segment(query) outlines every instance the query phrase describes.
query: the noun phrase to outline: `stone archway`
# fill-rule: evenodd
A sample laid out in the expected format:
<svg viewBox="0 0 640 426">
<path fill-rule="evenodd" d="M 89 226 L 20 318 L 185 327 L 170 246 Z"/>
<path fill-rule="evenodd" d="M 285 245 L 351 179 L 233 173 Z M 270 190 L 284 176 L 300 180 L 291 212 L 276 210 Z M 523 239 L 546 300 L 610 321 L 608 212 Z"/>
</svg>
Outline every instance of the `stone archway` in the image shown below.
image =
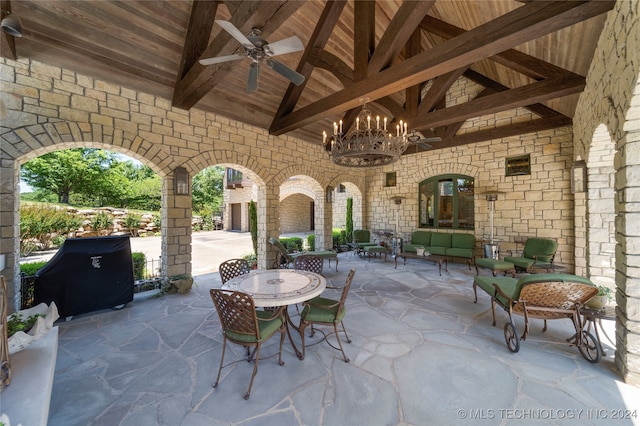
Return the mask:
<svg viewBox="0 0 640 426">
<path fill-rule="evenodd" d="M 0 207 L 3 231 L 0 240 L 6 263 L 4 274 L 8 277 L 8 298 L 13 309 L 18 310 L 20 306 L 20 287 L 19 270 L 20 234 L 19 228 L 20 220 L 19 208 L 20 204 L 19 177 L 21 164 L 44 154 L 60 150 L 79 147 L 104 149 L 122 153 L 135 158 L 150 167 L 162 177 L 164 187 L 171 178 L 161 166 L 146 158 L 140 148 L 145 145 L 142 138 L 115 131 L 110 127 L 86 123 L 58 122 L 23 126 L 2 134 L 3 161 L 0 167 L 0 176 L 2 180 L 2 203 Z M 14 147 L 13 151 L 6 151 L 4 147 Z M 168 192 L 163 189 L 163 200 Z"/>
<path fill-rule="evenodd" d="M 595 130 L 587 162 L 587 213 L 588 271 L 587 275 L 596 285 L 603 285 L 615 290 L 615 269 L 616 261 L 615 244 L 615 199 L 614 180 L 615 176 L 614 161 L 615 150 L 612 138 L 604 125 L 600 125 Z"/>
</svg>

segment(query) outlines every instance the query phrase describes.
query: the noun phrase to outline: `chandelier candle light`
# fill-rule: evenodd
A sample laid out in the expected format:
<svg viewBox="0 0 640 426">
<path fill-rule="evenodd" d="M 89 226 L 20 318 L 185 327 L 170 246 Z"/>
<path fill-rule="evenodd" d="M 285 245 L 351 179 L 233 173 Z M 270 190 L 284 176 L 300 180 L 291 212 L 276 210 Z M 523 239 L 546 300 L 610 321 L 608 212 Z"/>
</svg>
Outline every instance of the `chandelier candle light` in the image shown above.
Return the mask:
<svg viewBox="0 0 640 426">
<path fill-rule="evenodd" d="M 349 167 L 369 167 L 390 164 L 398 160 L 409 144 L 407 137 L 408 124 L 402 120 L 396 125 L 395 136 L 387 130 L 388 119 L 384 117 L 381 122 L 380 116 L 375 116 L 375 123 L 372 123 L 373 119 L 370 112 L 366 106 L 367 99 L 362 99 L 363 106 L 360 114 L 356 119 L 356 128 L 345 135 L 343 131 L 343 124 L 342 120 L 333 123 L 333 135 L 329 138 L 326 132 L 323 132 L 323 144 L 326 150 L 330 151 L 330 156 L 335 164 Z"/>
</svg>

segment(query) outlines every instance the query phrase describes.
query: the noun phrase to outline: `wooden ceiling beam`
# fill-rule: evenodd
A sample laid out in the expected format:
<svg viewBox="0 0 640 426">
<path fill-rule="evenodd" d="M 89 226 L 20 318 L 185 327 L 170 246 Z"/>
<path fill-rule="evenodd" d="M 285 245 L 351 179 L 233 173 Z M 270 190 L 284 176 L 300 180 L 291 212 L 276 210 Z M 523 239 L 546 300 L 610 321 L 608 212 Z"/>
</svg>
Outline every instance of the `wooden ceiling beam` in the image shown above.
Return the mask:
<svg viewBox="0 0 640 426">
<path fill-rule="evenodd" d="M 572 125 L 572 119 L 563 115 L 559 114 L 555 116 L 542 118 L 527 122 L 517 123 L 506 126 L 480 130 L 449 138 L 443 139 L 443 141 L 431 143 L 432 149 L 439 149 L 459 146 L 486 141 L 494 140 L 553 129 Z"/>
<path fill-rule="evenodd" d="M 417 128 L 424 127 L 433 128 L 458 122 L 488 114 L 496 113 L 502 111 L 522 107 L 540 102 L 581 92 L 586 84 L 583 77 L 569 77 L 560 79 L 549 79 L 475 99 L 459 105 L 453 106 L 443 110 L 438 110 L 416 117 L 409 117 L 410 122 Z"/>
<path fill-rule="evenodd" d="M 545 61 L 514 49 L 509 49 L 488 59 L 505 66 L 533 79 L 538 80 L 545 78 L 553 78 L 574 73 Z M 420 25 L 421 29 L 437 35 L 446 39 L 450 39 L 465 34 L 465 30 L 430 16 L 425 16 Z"/>
<path fill-rule="evenodd" d="M 329 114 L 337 113 L 358 106 L 358 99 L 368 96 L 375 100 L 411 86 L 500 53 L 526 42 L 606 12 L 613 6 L 607 1 L 575 2 L 532 2 L 449 40 L 423 53 L 408 59 L 401 64 L 391 67 L 381 72 L 316 102 L 282 117 L 274 128 L 273 134 L 280 135 L 308 125 Z"/>
<path fill-rule="evenodd" d="M 302 2 L 291 0 L 244 1 L 238 5 L 230 20 L 242 33 L 247 34 L 255 27 L 261 28 L 263 37 L 267 37 L 278 28 L 301 6 Z M 196 61 L 186 74 L 176 85 L 173 98 L 173 106 L 184 109 L 190 109 L 230 72 L 234 69 L 225 63 L 212 66 L 204 66 Z M 202 54 L 201 57 L 209 57 L 232 54 L 240 48 L 239 43 L 225 31 L 220 31 L 211 43 Z"/>
<path fill-rule="evenodd" d="M 178 82 L 198 59 L 205 50 L 208 44 L 217 11 L 218 1 L 194 0 L 186 33 L 185 42 L 182 52 L 178 74 Z"/>
<path fill-rule="evenodd" d="M 391 64 L 392 60 L 398 56 L 406 45 L 424 18 L 433 6 L 436 0 L 429 0 L 427 1 L 404 1 L 394 16 L 381 38 L 373 53 L 369 62 L 367 76 L 373 75 L 386 68 Z"/>
<path fill-rule="evenodd" d="M 405 110 L 408 116 L 413 116 L 418 114 L 419 106 L 421 103 L 421 93 L 423 85 L 422 83 L 417 85 L 412 86 L 405 89 Z M 417 27 L 411 35 L 405 47 L 405 53 L 407 57 L 412 57 L 422 52 L 421 39 L 421 32 Z"/>
<path fill-rule="evenodd" d="M 352 84 L 354 80 L 354 72 L 342 59 L 331 53 L 321 49 L 313 49 L 311 54 L 308 60 L 308 64 L 316 68 L 320 68 L 331 72 L 341 83 L 345 87 L 346 87 Z"/>
<path fill-rule="evenodd" d="M 467 70 L 464 74 L 464 76 L 481 85 L 495 92 L 503 92 L 509 90 L 509 88 L 483 75 L 472 70 Z M 542 117 L 554 116 L 560 113 L 550 108 L 543 104 L 538 103 L 524 106 L 524 107 L 533 113 Z"/>
<path fill-rule="evenodd" d="M 344 0 L 338 1 L 330 0 L 326 3 L 325 7 L 301 58 L 296 71 L 306 77 L 302 85 L 298 86 L 290 83 L 275 115 L 272 123 L 276 121 L 281 117 L 294 109 L 314 69 L 317 65 L 313 58 L 318 59 L 326 58 L 326 69 L 333 69 L 338 70 L 340 74 L 335 75 L 341 80 L 347 75 L 345 70 L 346 64 L 334 55 L 328 56 L 322 56 L 323 50 L 331 35 L 335 26 L 338 22 L 341 14 L 347 2 Z M 350 76 L 350 82 L 353 82 L 353 72 L 348 68 Z"/>
<path fill-rule="evenodd" d="M 361 81 L 369 75 L 374 74 L 385 68 L 392 62 L 393 58 L 397 57 L 410 38 L 422 19 L 428 12 L 434 4 L 435 0 L 417 2 L 413 1 L 404 2 L 397 11 L 376 48 L 375 43 L 375 1 L 357 0 L 354 4 L 354 17 L 358 17 L 354 23 L 354 81 Z M 347 132 L 360 112 L 362 103 L 359 98 L 360 106 L 349 109 L 342 118 L 344 132 Z M 390 105 L 391 99 L 386 99 L 385 104 Z M 361 99 L 367 99 L 364 95 Z"/>
<path fill-rule="evenodd" d="M 423 99 L 417 112 L 417 115 L 425 114 L 432 110 L 440 100 L 446 96 L 446 93 L 449 89 L 458 79 L 466 71 L 467 67 L 465 67 L 447 73 L 436 78 Z"/>
</svg>

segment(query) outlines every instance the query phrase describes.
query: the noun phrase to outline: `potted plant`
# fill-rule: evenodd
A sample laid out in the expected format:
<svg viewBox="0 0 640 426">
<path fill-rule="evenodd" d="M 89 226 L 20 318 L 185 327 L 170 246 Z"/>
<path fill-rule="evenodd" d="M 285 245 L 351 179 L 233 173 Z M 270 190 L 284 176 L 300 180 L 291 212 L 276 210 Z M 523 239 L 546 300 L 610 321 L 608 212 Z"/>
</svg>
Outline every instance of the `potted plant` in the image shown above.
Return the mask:
<svg viewBox="0 0 640 426">
<path fill-rule="evenodd" d="M 168 293 L 175 293 L 184 294 L 189 292 L 191 288 L 194 283 L 193 277 L 189 274 L 183 274 L 170 277 L 166 291 Z"/>
<path fill-rule="evenodd" d="M 611 290 L 609 287 L 600 285 L 601 286 L 597 286 L 598 290 L 597 295 L 593 297 L 586 302 L 586 306 L 587 306 L 593 309 L 602 309 L 607 303 L 609 301 L 614 300 L 611 294 Z"/>
<path fill-rule="evenodd" d="M 241 257 L 244 259 L 248 262 L 251 269 L 257 269 L 257 255 L 254 253 L 250 253 L 243 256 Z"/>
</svg>

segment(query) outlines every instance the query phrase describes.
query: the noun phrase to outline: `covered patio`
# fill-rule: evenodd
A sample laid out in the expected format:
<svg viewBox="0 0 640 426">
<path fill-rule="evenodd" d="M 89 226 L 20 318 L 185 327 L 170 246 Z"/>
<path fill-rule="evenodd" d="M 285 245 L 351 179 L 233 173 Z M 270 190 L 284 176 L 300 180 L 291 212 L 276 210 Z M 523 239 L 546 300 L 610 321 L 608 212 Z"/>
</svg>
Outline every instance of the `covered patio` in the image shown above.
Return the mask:
<svg viewBox="0 0 640 426">
<path fill-rule="evenodd" d="M 285 340 L 284 366 L 278 366 L 276 357 L 261 359 L 250 400 L 243 399 L 253 365 L 242 361 L 223 370 L 223 377 L 217 390 L 212 388 L 221 354 L 222 332 L 207 289 L 221 286 L 217 272 L 196 277 L 197 284 L 188 295 L 170 295 L 137 299 L 121 311 L 96 312 L 59 325 L 59 349 L 48 425 L 179 425 L 242 424 L 332 425 L 393 424 L 506 424 L 518 421 L 549 423 L 599 424 L 626 416 L 619 424 L 637 424 L 640 389 L 623 383 L 616 372 L 611 344 L 604 340 L 608 355 L 597 365 L 583 359 L 577 348 L 564 344 L 573 331 L 570 321 L 550 321 L 548 331 L 542 335 L 542 321 L 534 321 L 530 336 L 515 355 L 506 349 L 502 328 L 508 316 L 500 311 L 496 328 L 491 326 L 490 300 L 484 293 L 474 305 L 472 283 L 474 274 L 462 263 L 452 263 L 440 277 L 433 262 L 411 261 L 395 270 L 393 261 L 367 260 L 349 253 L 340 253 L 340 272 L 325 267 L 325 274 L 330 284 L 341 285 L 351 267 L 357 270 L 348 298 L 345 324 L 353 343 L 344 346 L 351 363 L 344 363 L 339 352 L 330 348 L 325 342 L 308 347 L 305 360 L 298 361 L 289 343 Z M 241 348 L 229 346 L 226 360 L 239 359 L 244 354 Z M 277 338 L 263 347 L 264 356 L 277 352 Z M 293 307 L 289 307 L 294 323 L 299 320 Z M 614 322 L 604 324 L 611 337 Z M 560 344 L 533 341 L 546 338 Z"/>
<path fill-rule="evenodd" d="M 397 268 L 376 258 L 369 262 L 341 252 L 339 273 L 327 271 L 327 278 L 339 286 L 352 266 L 358 269 L 348 302 L 347 326 L 354 342 L 345 348 L 353 362 L 346 364 L 325 343 L 308 348 L 306 360 L 300 362 L 287 344 L 283 368 L 272 359 L 262 359 L 250 402 L 241 399 L 251 371 L 245 362 L 227 370 L 218 390 L 212 388 L 222 338 L 208 290 L 220 284 L 217 274 L 196 277 L 198 284 L 189 295 L 139 299 L 123 310 L 94 313 L 59 324 L 59 346 L 49 420 L 50 425 L 299 424 L 502 424 L 517 420 L 590 424 L 632 415 L 640 396 L 640 213 L 640 6 L 638 1 L 546 2 L 494 1 L 493 18 L 470 12 L 465 17 L 489 20 L 471 23 L 469 32 L 456 36 L 459 29 L 435 25 L 427 9 L 434 3 L 447 9 L 464 2 L 375 2 L 378 15 L 398 36 L 393 45 L 378 49 L 368 64 L 367 49 L 375 44 L 375 19 L 352 34 L 354 7 L 367 7 L 373 19 L 373 2 L 186 2 L 138 2 L 140 11 L 129 11 L 130 2 L 55 2 L 34 0 L 10 2 L 26 24 L 24 38 L 1 38 L 15 48 L 2 49 L 0 115 L 0 253 L 6 260 L 9 304 L 19 301 L 20 166 L 37 156 L 60 149 L 87 147 L 114 150 L 142 161 L 162 177 L 162 274 L 166 277 L 192 273 L 191 195 L 179 189 L 177 174 L 184 189 L 195 174 L 213 165 L 237 169 L 252 178 L 258 210 L 258 258 L 260 269 L 271 267 L 277 256 L 267 241 L 281 234 L 281 203 L 288 194 L 303 194 L 312 199 L 316 248 L 331 249 L 333 218 L 344 200 L 331 201 L 327 194 L 343 185 L 356 200 L 357 228 L 392 229 L 404 236 L 430 224 L 418 190 L 432 179 L 473 178 L 472 228 L 463 229 L 482 241 L 493 219 L 484 192 L 500 192 L 495 211 L 496 238 L 513 248 L 516 237 L 556 238 L 559 246 L 556 261 L 569 271 L 616 289 L 616 322 L 606 325 L 617 346 L 599 365 L 586 362 L 575 347 L 533 341 L 542 326 L 535 328 L 516 355 L 506 350 L 501 321 L 493 328 L 487 295 L 473 304 L 472 272 L 463 264 L 452 264 L 439 277 L 436 264 L 412 262 Z M 214 17 L 243 22 L 243 30 L 272 19 L 265 31 L 275 41 L 291 35 L 290 11 L 305 4 L 329 28 L 338 22 L 334 8 L 347 6 L 330 51 L 314 58 L 316 65 L 329 54 L 349 57 L 329 72 L 318 65 L 310 90 L 305 91 L 298 109 L 293 111 L 294 87 L 277 75 L 262 74 L 261 83 L 272 91 L 245 94 L 248 60 L 235 71 L 226 66 L 203 68 L 196 58 L 235 51 L 239 44 L 212 24 Z M 399 119 L 409 117 L 419 131 L 439 131 L 441 142 L 426 150 L 414 146 L 394 164 L 360 169 L 340 167 L 331 161 L 320 133 L 357 107 L 360 94 L 373 94 L 378 109 Z M 483 61 L 495 56 L 528 74 L 526 86 L 502 79 L 487 80 L 472 69 L 471 53 Z M 553 31 L 537 44 L 538 29 L 583 15 L 583 7 L 594 16 L 576 37 L 570 27 L 559 44 Z M 304 67 L 318 40 L 302 8 L 292 21 L 305 46 L 304 61 L 290 54 L 289 65 Z M 408 26 L 390 26 L 394 10 L 411 20 L 425 42 L 424 51 L 410 58 Z M 506 34 L 498 41 L 490 36 L 501 29 L 528 33 L 527 43 L 545 53 L 523 58 L 519 38 Z M 570 336 L 572 328 L 555 322 L 546 333 L 560 343 Z M 508 174 L 508 160 L 529 159 L 529 174 Z M 543 46 L 563 46 L 571 53 L 593 52 L 577 65 L 570 56 Z M 462 46 L 457 63 L 440 54 L 454 44 Z M 465 43 L 480 33 L 497 46 Z M 114 45 L 113 56 L 96 54 L 105 40 Z M 393 63 L 396 79 L 386 78 L 385 62 Z M 159 32 L 157 37 L 140 37 L 140 27 Z M 286 130 L 305 123 L 310 109 L 310 128 Z M 425 22 L 408 11 L 421 7 Z M 90 18 L 80 25 L 77 8 Z M 95 44 L 86 44 L 86 34 L 93 34 Z M 455 22 L 455 10 L 443 22 Z M 103 7 L 120 14 L 117 21 Z M 327 108 L 314 113 L 318 101 Z M 577 39 L 589 48 L 574 48 Z M 60 37 L 80 44 L 58 43 Z M 635 417 L 620 423 L 639 423 Z"/>
</svg>

